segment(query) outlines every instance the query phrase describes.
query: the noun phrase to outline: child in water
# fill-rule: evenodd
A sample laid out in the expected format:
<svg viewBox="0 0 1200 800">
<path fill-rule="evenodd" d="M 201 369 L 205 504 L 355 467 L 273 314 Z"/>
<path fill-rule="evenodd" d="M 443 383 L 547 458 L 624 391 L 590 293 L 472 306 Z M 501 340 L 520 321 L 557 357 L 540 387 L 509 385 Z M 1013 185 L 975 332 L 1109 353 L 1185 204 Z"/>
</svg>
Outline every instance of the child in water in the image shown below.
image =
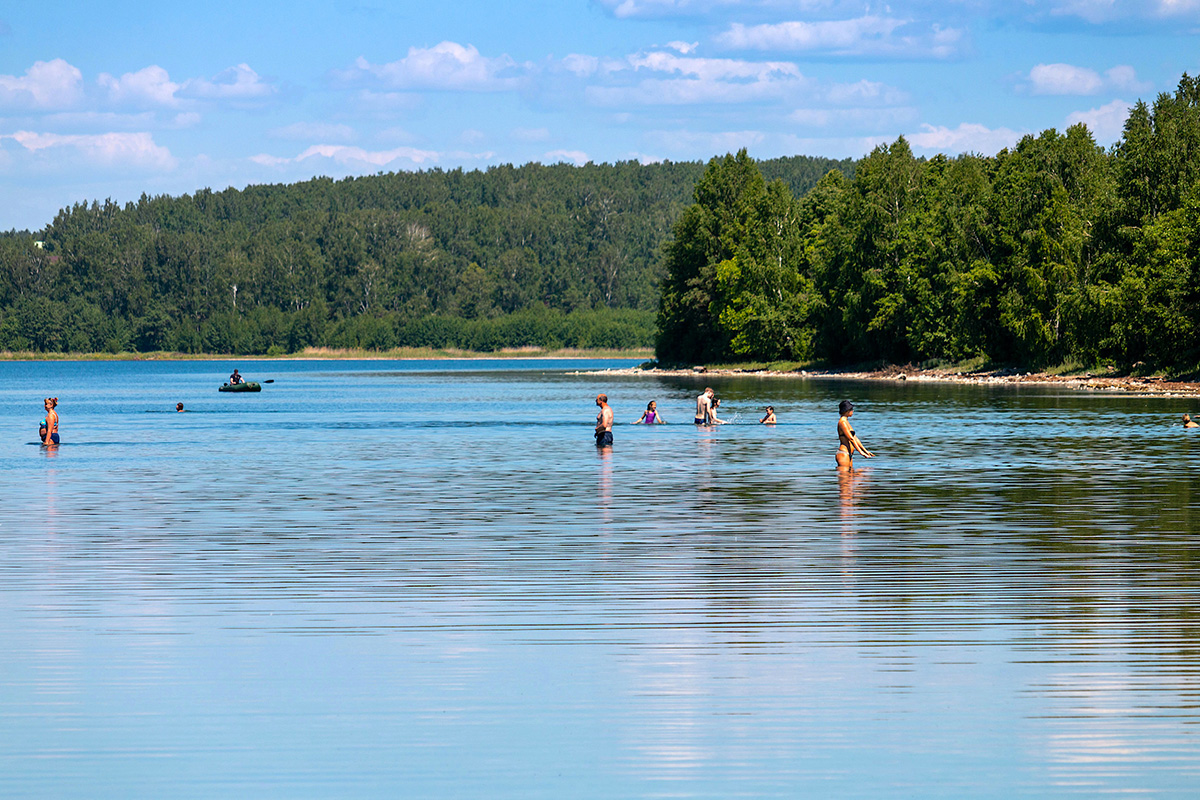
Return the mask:
<svg viewBox="0 0 1200 800">
<path fill-rule="evenodd" d="M 665 424 L 665 420 L 659 415 L 656 409 L 656 401 L 650 401 L 642 415 L 634 424 Z"/>
</svg>

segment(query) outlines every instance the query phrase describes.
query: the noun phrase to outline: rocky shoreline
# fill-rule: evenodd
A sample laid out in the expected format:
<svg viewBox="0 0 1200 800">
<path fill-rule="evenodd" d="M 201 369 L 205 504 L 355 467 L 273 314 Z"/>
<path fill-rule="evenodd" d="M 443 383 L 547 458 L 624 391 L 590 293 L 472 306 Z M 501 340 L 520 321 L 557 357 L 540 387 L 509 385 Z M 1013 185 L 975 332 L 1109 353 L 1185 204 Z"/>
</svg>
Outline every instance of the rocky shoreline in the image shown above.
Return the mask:
<svg viewBox="0 0 1200 800">
<path fill-rule="evenodd" d="M 623 370 L 612 370 L 607 373 L 691 376 L 702 375 L 837 379 L 858 380 L 935 382 L 977 385 L 1023 385 L 1052 386 L 1070 390 L 1125 393 L 1129 395 L 1190 397 L 1200 395 L 1200 382 L 1178 381 L 1160 377 L 1115 376 L 1086 373 L 1079 375 L 1053 375 L 1048 373 L 1007 370 L 991 370 L 960 372 L 942 369 L 923 369 L 911 366 L 901 367 L 895 366 L 869 371 L 816 370 L 782 371 L 704 367 L 694 367 L 690 369 L 666 369 L 642 366 Z"/>
</svg>

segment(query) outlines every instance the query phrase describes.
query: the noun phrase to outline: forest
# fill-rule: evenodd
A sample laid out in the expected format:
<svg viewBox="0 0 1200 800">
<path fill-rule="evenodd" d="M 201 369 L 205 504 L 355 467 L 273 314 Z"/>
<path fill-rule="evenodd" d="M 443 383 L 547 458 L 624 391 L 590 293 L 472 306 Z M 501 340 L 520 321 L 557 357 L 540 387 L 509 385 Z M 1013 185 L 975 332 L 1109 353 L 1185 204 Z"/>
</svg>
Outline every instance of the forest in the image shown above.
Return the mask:
<svg viewBox="0 0 1200 800">
<path fill-rule="evenodd" d="M 265 185 L 180 196 L 143 196 L 137 203 L 92 202 L 63 209 L 43 231 L 0 234 L 0 351 L 283 354 L 314 346 L 375 349 L 426 347 L 490 351 L 505 347 L 647 348 L 653 345 L 665 243 L 706 167 L 701 162 L 622 164 L 496 166 L 485 171 L 439 170 L 388 173 L 336 181 L 322 177 L 293 185 Z M 755 163 L 760 173 L 801 197 L 833 169 L 852 176 L 854 162 L 794 156 Z"/>
<path fill-rule="evenodd" d="M 766 174 L 743 152 L 710 161 L 664 250 L 664 270 L 656 346 L 660 361 L 678 363 L 796 360 L 834 364 L 959 362 L 972 359 L 1030 368 L 1069 364 L 1189 374 L 1200 369 L 1200 79 L 1183 76 L 1176 91 L 1132 107 L 1120 140 L 1109 149 L 1098 145 L 1084 124 L 1028 136 L 995 155 L 916 158 L 904 138 L 873 150 L 849 171 L 832 170 L 804 194 Z"/>
</svg>

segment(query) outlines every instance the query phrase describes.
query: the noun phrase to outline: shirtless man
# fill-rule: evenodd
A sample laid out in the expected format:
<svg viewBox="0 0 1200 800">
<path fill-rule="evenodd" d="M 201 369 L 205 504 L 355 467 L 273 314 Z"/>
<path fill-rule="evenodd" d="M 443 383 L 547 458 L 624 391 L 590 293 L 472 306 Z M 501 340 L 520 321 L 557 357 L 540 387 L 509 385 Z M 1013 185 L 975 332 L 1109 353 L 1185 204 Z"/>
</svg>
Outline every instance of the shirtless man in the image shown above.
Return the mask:
<svg viewBox="0 0 1200 800">
<path fill-rule="evenodd" d="M 697 397 L 697 406 L 694 420 L 694 424 L 699 425 L 703 425 L 710 424 L 712 413 L 712 401 L 715 395 L 714 390 L 710 387 L 706 387 L 703 393 Z"/>
<path fill-rule="evenodd" d="M 596 405 L 600 407 L 600 411 L 597 416 L 595 435 L 597 447 L 607 447 L 613 444 L 612 428 L 614 415 L 612 409 L 608 404 L 606 394 L 599 394 L 596 399 Z"/>
</svg>

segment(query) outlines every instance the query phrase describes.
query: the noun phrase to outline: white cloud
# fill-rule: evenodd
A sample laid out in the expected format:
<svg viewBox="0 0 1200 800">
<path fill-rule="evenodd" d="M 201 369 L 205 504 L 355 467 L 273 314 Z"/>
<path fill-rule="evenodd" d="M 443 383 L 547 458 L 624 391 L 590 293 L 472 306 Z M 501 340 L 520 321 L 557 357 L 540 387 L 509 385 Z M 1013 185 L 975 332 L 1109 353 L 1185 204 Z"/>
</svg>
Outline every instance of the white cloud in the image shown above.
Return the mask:
<svg viewBox="0 0 1200 800">
<path fill-rule="evenodd" d="M 169 126 L 179 129 L 194 127 L 202 120 L 200 114 L 193 112 L 182 112 L 175 115 Z"/>
<path fill-rule="evenodd" d="M 847 84 L 835 84 L 830 87 L 826 94 L 828 100 L 832 103 L 846 105 L 874 105 L 879 104 L 894 105 L 905 102 L 908 98 L 905 93 L 895 88 L 879 82 L 875 82 L 864 79 L 855 83 Z"/>
<path fill-rule="evenodd" d="M 223 71 L 210 79 L 198 78 L 188 80 L 180 88 L 180 92 L 186 96 L 209 100 L 224 100 L 245 101 L 260 100 L 275 94 L 275 87 L 266 82 L 247 64 L 243 63 Z"/>
<path fill-rule="evenodd" d="M 472 45 L 464 46 L 454 42 L 445 41 L 431 48 L 410 48 L 406 57 L 397 61 L 379 65 L 372 64 L 362 57 L 357 59 L 353 68 L 337 73 L 341 78 L 351 81 L 373 78 L 392 89 L 464 91 L 500 91 L 520 88 L 522 67 L 507 55 L 494 58 L 485 57 Z"/>
<path fill-rule="evenodd" d="M 706 6 L 711 4 L 684 0 L 599 0 L 600 4 L 610 9 L 616 17 L 621 18 L 662 15 L 700 6 Z"/>
<path fill-rule="evenodd" d="M 697 49 L 700 43 L 696 42 L 672 41 L 667 43 L 667 47 L 685 55 L 689 54 Z"/>
<path fill-rule="evenodd" d="M 1030 70 L 1029 79 L 1032 92 L 1039 95 L 1093 95 L 1105 90 L 1144 92 L 1152 89 L 1152 84 L 1138 80 L 1135 69 L 1127 65 L 1120 65 L 1107 70 L 1103 75 L 1092 69 L 1061 63 L 1049 64 L 1039 64 Z"/>
<path fill-rule="evenodd" d="M 516 128 L 511 133 L 511 137 L 519 141 L 532 142 L 545 141 L 551 137 L 548 128 L 542 127 L 540 128 Z"/>
<path fill-rule="evenodd" d="M 1025 133 L 1005 128 L 990 129 L 983 125 L 974 123 L 962 123 L 953 129 L 941 126 L 922 125 L 920 131 L 906 135 L 909 141 L 918 148 L 952 154 L 971 152 L 993 154 L 1004 148 L 1013 146 Z"/>
<path fill-rule="evenodd" d="M 270 130 L 268 134 L 275 138 L 304 141 L 321 140 L 329 142 L 348 142 L 354 138 L 354 131 L 349 125 L 323 122 L 301 121 Z"/>
<path fill-rule="evenodd" d="M 467 129 L 462 132 L 459 137 L 462 142 L 468 144 L 476 144 L 488 138 L 484 132 L 474 129 Z"/>
<path fill-rule="evenodd" d="M 734 23 L 714 40 L 717 44 L 730 49 L 793 52 L 819 51 L 842 55 L 860 54 L 899 56 L 918 56 L 944 58 L 955 54 L 963 37 L 963 30 L 935 25 L 920 27 L 911 20 L 871 15 L 850 19 L 814 21 L 791 21 L 753 25 Z M 902 28 L 909 33 L 900 33 Z"/>
<path fill-rule="evenodd" d="M 98 84 L 107 91 L 110 101 L 119 105 L 176 107 L 179 102 L 175 95 L 180 88 L 179 84 L 172 82 L 167 71 L 155 64 L 133 73 L 127 73 L 118 78 L 106 73 L 101 73 L 97 80 Z"/>
<path fill-rule="evenodd" d="M 780 5 L 780 0 L 598 0 L 599 4 L 608 9 L 614 16 L 621 18 L 681 16 L 679 15 L 700 16 L 720 7 L 748 7 L 759 6 L 776 7 Z M 811 11 L 839 4 L 831 0 L 786 0 L 786 5 L 789 10 Z"/>
<path fill-rule="evenodd" d="M 1158 5 L 1158 11 L 1161 15 L 1166 16 L 1182 15 L 1193 11 L 1200 10 L 1200 0 L 1159 0 Z"/>
<path fill-rule="evenodd" d="M 157 170 L 168 170 L 176 167 L 176 161 L 167 148 L 157 145 L 150 133 L 108 133 L 93 135 L 68 135 L 19 131 L 13 134 L 0 135 L 0 140 L 7 138 L 13 139 L 27 151 L 35 154 L 43 151 L 47 153 L 68 152 L 81 156 L 85 162 L 99 166 L 112 167 L 133 167 Z"/>
<path fill-rule="evenodd" d="M 20 108 L 48 109 L 52 110 L 69 108 L 77 104 L 82 98 L 82 75 L 79 69 L 60 58 L 48 62 L 37 61 L 27 70 L 24 76 L 0 75 L 0 107 L 9 106 Z"/>
<path fill-rule="evenodd" d="M 1195 14 L 1200 10 L 1200 0 L 1050 0 L 1043 5 L 1050 17 L 1076 17 L 1090 23 L 1099 24 L 1131 19 L 1158 21 L 1169 24 L 1173 20 Z"/>
<path fill-rule="evenodd" d="M 419 165 L 438 161 L 441 155 L 434 151 L 422 150 L 410 147 L 401 147 L 384 151 L 369 151 L 359 147 L 333 144 L 317 144 L 309 147 L 294 158 L 281 158 L 264 154 L 253 156 L 250 160 L 263 166 L 278 166 L 298 163 L 314 159 L 326 159 L 344 167 L 361 168 L 380 168 L 399 162 Z"/>
<path fill-rule="evenodd" d="M 906 20 L 873 16 L 865 16 L 856 19 L 809 22 L 795 21 L 747 26 L 741 23 L 733 23 L 728 30 L 716 38 L 717 43 L 723 46 L 738 49 L 781 50 L 857 50 L 865 40 L 879 40 L 888 37 L 898 28 L 906 24 Z"/>
<path fill-rule="evenodd" d="M 752 79 L 757 81 L 795 78 L 802 78 L 801 72 L 794 63 L 777 61 L 759 62 L 740 60 L 685 57 L 659 51 L 638 54 L 628 57 L 627 64 L 635 70 L 641 69 L 696 78 L 707 81 Z"/>
<path fill-rule="evenodd" d="M 656 131 L 649 134 L 650 138 L 672 151 L 691 157 L 697 153 L 714 153 L 734 152 L 744 147 L 751 147 L 761 143 L 767 138 L 763 132 L 754 131 L 700 132 L 681 130 L 673 131 Z"/>
<path fill-rule="evenodd" d="M 1132 105 L 1124 100 L 1115 100 L 1107 104 L 1087 111 L 1075 112 L 1067 117 L 1066 123 L 1067 127 L 1081 122 L 1087 125 L 1098 144 L 1104 145 L 1119 140 L 1123 133 L 1124 125 Z"/>
<path fill-rule="evenodd" d="M 1125 65 L 1120 65 L 1107 70 L 1105 74 L 1109 86 L 1113 89 L 1136 92 L 1150 92 L 1154 86 L 1151 82 L 1138 80 L 1135 69 L 1131 66 Z"/>
<path fill-rule="evenodd" d="M 1039 64 L 1030 71 L 1029 78 L 1034 94 L 1053 95 L 1085 95 L 1097 93 L 1103 86 L 1103 81 L 1099 74 L 1093 70 L 1060 63 L 1054 64 Z"/>
<path fill-rule="evenodd" d="M 580 77 L 586 77 L 595 73 L 599 67 L 600 61 L 597 57 L 578 54 L 571 54 L 562 59 L 562 65 L 568 71 Z"/>
<path fill-rule="evenodd" d="M 850 126 L 877 130 L 884 129 L 894 129 L 900 126 L 910 124 L 918 119 L 918 110 L 912 107 L 894 107 L 890 108 L 800 108 L 791 113 L 787 119 L 802 127 L 819 128 L 842 126 Z"/>
<path fill-rule="evenodd" d="M 59 133 L 69 132 L 131 130 L 145 130 L 158 124 L 156 114 L 150 110 L 136 113 L 127 113 L 96 111 L 65 111 L 43 115 L 39 121 L 39 125 Z"/>
<path fill-rule="evenodd" d="M 585 95 L 592 103 L 605 106 L 624 105 L 679 105 L 713 103 L 745 103 L 779 98 L 808 88 L 811 84 L 793 63 L 776 61 L 764 62 L 686 57 L 669 52 L 653 51 L 603 63 L 603 76 L 608 84 L 586 86 Z"/>
<path fill-rule="evenodd" d="M 267 154 L 260 154 L 249 157 L 249 160 L 260 165 L 270 167 L 277 167 L 293 163 L 294 159 L 283 157 L 278 157 Z"/>
<path fill-rule="evenodd" d="M 585 152 L 574 150 L 564 150 L 560 149 L 545 153 L 542 158 L 543 163 L 554 164 L 552 163 L 571 162 L 578 166 L 582 166 L 590 161 L 589 157 Z"/>
</svg>

